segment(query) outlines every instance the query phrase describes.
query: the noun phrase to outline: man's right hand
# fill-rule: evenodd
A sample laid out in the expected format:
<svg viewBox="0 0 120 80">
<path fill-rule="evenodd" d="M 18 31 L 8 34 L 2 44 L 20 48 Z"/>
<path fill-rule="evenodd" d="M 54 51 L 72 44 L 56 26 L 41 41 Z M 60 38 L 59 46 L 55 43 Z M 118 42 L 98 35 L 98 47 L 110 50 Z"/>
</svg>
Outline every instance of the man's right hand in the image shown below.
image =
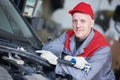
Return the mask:
<svg viewBox="0 0 120 80">
<path fill-rule="evenodd" d="M 55 65 L 57 64 L 57 61 L 58 57 L 51 52 L 50 51 L 42 50 L 38 50 L 35 52 L 40 53 L 42 54 L 40 56 L 48 61 L 50 64 Z"/>
</svg>

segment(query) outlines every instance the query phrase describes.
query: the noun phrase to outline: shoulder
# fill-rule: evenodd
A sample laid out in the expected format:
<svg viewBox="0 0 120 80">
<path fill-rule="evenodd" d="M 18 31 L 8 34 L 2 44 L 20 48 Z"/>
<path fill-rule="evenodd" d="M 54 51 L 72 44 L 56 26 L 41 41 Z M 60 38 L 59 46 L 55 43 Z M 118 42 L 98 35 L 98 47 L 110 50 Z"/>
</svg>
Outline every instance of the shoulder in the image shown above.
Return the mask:
<svg viewBox="0 0 120 80">
<path fill-rule="evenodd" d="M 104 36 L 104 35 L 99 32 L 96 30 L 94 30 L 95 36 L 94 34 L 93 41 L 94 43 L 103 45 L 104 46 L 109 46 L 109 42 L 107 40 Z"/>
</svg>

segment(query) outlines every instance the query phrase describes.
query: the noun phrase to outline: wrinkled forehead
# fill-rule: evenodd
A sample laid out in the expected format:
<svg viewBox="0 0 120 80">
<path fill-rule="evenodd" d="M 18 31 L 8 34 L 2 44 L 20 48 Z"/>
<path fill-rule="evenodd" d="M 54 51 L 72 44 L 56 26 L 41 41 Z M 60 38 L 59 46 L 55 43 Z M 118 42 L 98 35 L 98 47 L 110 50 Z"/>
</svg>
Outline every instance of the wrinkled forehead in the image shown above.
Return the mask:
<svg viewBox="0 0 120 80">
<path fill-rule="evenodd" d="M 90 15 L 88 14 L 87 14 L 80 12 L 74 12 L 72 15 L 73 20 L 74 18 L 79 19 L 87 19 L 91 20 L 92 19 Z"/>
</svg>

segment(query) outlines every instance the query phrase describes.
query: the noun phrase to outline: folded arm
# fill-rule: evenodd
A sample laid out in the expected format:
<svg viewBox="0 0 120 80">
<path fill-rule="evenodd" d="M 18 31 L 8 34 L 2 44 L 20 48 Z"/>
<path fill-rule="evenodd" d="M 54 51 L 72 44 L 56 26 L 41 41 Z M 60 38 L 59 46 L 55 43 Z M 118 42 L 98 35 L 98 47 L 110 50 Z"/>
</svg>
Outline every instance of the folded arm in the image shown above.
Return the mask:
<svg viewBox="0 0 120 80">
<path fill-rule="evenodd" d="M 100 72 L 105 65 L 106 65 L 108 66 L 106 67 L 111 69 L 111 60 L 110 51 L 109 53 L 110 49 L 106 47 L 105 48 L 99 49 L 92 57 L 87 60 L 87 63 L 88 61 L 91 65 L 91 68 L 89 72 L 87 74 L 86 72 L 81 70 L 82 69 L 78 69 L 74 67 L 73 67 L 63 64 L 58 64 L 56 67 L 56 73 L 59 74 L 66 74 L 70 75 L 76 80 L 92 80 L 90 79 L 94 78 L 95 75 Z"/>
</svg>

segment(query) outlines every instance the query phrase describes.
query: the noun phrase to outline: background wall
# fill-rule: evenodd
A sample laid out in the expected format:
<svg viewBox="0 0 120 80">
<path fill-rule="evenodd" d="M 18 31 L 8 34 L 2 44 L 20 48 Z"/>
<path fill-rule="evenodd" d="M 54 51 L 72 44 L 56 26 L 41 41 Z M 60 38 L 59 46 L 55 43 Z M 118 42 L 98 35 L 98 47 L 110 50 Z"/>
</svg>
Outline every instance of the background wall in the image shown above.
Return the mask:
<svg viewBox="0 0 120 80">
<path fill-rule="evenodd" d="M 120 5 L 120 0 L 111 0 L 111 3 L 109 3 L 109 0 L 65 0 L 64 7 L 65 8 L 59 9 L 53 13 L 53 19 L 57 22 L 61 24 L 63 28 L 71 28 L 71 15 L 68 14 L 68 11 L 72 9 L 75 5 L 82 1 L 84 1 L 91 4 L 94 10 L 95 16 L 97 16 L 96 12 L 102 10 L 109 10 L 114 11 L 117 5 Z"/>
</svg>

